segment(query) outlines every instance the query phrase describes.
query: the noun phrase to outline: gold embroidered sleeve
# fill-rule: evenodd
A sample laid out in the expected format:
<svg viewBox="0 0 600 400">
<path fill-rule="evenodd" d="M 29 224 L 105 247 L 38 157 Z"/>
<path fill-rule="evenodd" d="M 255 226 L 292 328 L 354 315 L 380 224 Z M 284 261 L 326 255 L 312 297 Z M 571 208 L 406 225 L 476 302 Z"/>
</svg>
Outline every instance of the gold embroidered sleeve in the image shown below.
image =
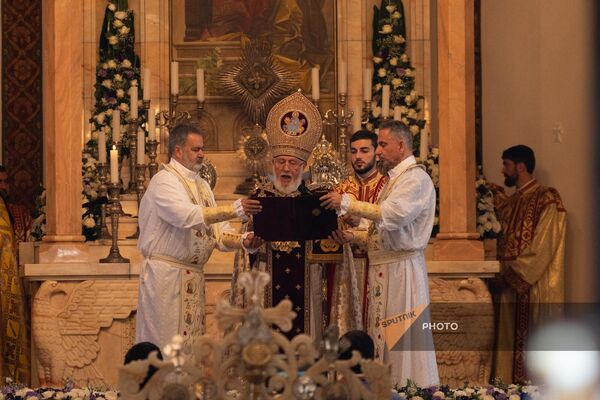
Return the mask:
<svg viewBox="0 0 600 400">
<path fill-rule="evenodd" d="M 236 249 L 241 249 L 242 247 L 241 239 L 242 235 L 238 233 L 227 232 L 223 232 L 221 235 L 221 242 L 226 248 L 231 250 Z"/>
<path fill-rule="evenodd" d="M 353 236 L 353 240 L 352 238 L 351 243 L 365 249 L 367 248 L 368 238 L 368 231 L 362 230 L 352 230 Z"/>
<path fill-rule="evenodd" d="M 235 208 L 233 204 L 229 205 L 220 206 L 212 207 L 203 207 L 203 213 L 204 223 L 207 225 L 218 223 L 237 218 L 237 214 Z"/>
<path fill-rule="evenodd" d="M 363 202 L 351 199 L 348 207 L 347 214 L 359 216 L 373 221 L 377 221 L 381 219 L 381 210 L 380 205 L 366 202 Z"/>
</svg>

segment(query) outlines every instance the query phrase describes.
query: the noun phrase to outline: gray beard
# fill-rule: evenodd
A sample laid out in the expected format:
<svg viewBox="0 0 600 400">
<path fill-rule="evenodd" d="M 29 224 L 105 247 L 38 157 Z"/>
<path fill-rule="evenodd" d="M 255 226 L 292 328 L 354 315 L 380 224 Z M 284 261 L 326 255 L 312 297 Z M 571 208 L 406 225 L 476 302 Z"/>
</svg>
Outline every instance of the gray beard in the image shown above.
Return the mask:
<svg viewBox="0 0 600 400">
<path fill-rule="evenodd" d="M 288 195 L 298 190 L 298 188 L 300 185 L 302 181 L 302 175 L 299 175 L 299 176 L 296 182 L 292 182 L 287 186 L 283 186 L 279 181 L 279 179 L 274 177 L 273 182 L 274 187 L 280 192 L 284 193 L 284 194 Z"/>
</svg>

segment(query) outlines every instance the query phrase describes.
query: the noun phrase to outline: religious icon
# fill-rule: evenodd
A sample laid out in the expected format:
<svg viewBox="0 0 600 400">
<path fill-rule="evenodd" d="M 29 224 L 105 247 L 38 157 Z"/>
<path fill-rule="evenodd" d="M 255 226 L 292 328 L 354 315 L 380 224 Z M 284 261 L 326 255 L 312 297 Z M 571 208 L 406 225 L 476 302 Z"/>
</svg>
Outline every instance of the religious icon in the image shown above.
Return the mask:
<svg viewBox="0 0 600 400">
<path fill-rule="evenodd" d="M 304 115 L 297 111 L 292 111 L 292 112 L 285 114 L 282 120 L 282 124 L 281 126 L 284 133 L 291 136 L 300 136 L 304 133 L 307 128 L 307 120 Z"/>
</svg>

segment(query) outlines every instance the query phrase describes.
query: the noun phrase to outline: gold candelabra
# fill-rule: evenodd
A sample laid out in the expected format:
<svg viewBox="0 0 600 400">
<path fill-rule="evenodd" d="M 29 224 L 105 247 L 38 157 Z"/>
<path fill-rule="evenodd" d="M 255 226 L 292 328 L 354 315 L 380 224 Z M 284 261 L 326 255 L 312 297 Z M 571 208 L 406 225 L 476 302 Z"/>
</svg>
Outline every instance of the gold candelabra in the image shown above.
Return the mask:
<svg viewBox="0 0 600 400">
<path fill-rule="evenodd" d="M 338 139 L 338 148 L 343 165 L 345 166 L 347 162 L 347 156 L 346 133 L 349 125 L 350 126 L 353 115 L 353 111 L 347 111 L 346 108 L 347 93 L 339 93 L 338 98 L 338 112 L 331 109 L 327 110 L 323 120 L 325 124 L 330 126 L 333 125 L 337 126 L 339 134 Z"/>
<path fill-rule="evenodd" d="M 202 114 L 204 111 L 205 103 L 204 99 L 203 101 L 198 100 L 197 103 L 197 118 L 198 122 L 200 121 Z"/>
<path fill-rule="evenodd" d="M 110 211 L 111 219 L 112 241 L 111 248 L 107 257 L 100 260 L 100 263 L 128 263 L 131 261 L 121 256 L 118 245 L 118 232 L 119 216 L 121 215 L 122 211 L 120 200 L 120 194 L 121 184 L 111 182 L 108 187 L 110 198 Z"/>
<path fill-rule="evenodd" d="M 177 111 L 178 100 L 179 94 L 171 94 L 170 103 L 170 110 L 159 111 L 157 115 L 157 122 L 159 127 L 165 127 L 169 130 L 178 124 L 183 121 L 188 121 L 192 118 L 188 111 Z"/>
<path fill-rule="evenodd" d="M 156 162 L 157 154 L 157 150 L 158 142 L 155 140 L 150 140 L 147 142 L 148 152 L 148 156 L 150 160 L 150 161 L 148 165 L 150 180 L 158 171 L 158 163 Z"/>
<path fill-rule="evenodd" d="M 135 233 L 126 239 L 138 239 L 140 231 L 139 228 L 139 213 L 141 200 L 145 191 L 145 174 L 146 164 L 136 164 L 135 170 L 136 182 L 137 182 L 136 187 L 137 202 L 138 216 L 138 225 Z"/>
<path fill-rule="evenodd" d="M 108 187 L 106 183 L 108 179 L 108 165 L 105 163 L 98 163 L 97 166 L 99 174 L 100 185 L 99 188 L 99 195 L 101 198 L 104 197 L 108 199 Z M 99 240 L 107 240 L 112 238 L 109 232 L 106 224 L 107 208 L 107 203 L 103 203 L 100 207 L 101 213 L 100 229 Z"/>
<path fill-rule="evenodd" d="M 130 171 L 130 178 L 128 186 L 126 193 L 131 194 L 136 192 L 136 182 L 134 178 L 135 174 L 135 167 L 138 163 L 137 158 L 137 137 L 140 120 L 138 117 L 134 119 L 129 119 L 128 130 L 129 151 Z"/>
<path fill-rule="evenodd" d="M 148 168 L 150 180 L 157 172 L 158 170 L 158 165 L 156 161 L 157 153 L 158 141 L 155 139 L 150 140 L 150 136 L 146 143 L 148 151 L 148 155 L 149 159 Z M 149 110 L 151 101 L 149 100 L 143 100 L 143 107 L 146 113 L 146 120 L 148 125 L 148 123 L 150 116 Z M 155 119 L 156 125 L 160 126 L 160 113 L 157 115 L 155 115 Z M 149 131 L 150 129 L 147 125 L 148 129 Z"/>
</svg>

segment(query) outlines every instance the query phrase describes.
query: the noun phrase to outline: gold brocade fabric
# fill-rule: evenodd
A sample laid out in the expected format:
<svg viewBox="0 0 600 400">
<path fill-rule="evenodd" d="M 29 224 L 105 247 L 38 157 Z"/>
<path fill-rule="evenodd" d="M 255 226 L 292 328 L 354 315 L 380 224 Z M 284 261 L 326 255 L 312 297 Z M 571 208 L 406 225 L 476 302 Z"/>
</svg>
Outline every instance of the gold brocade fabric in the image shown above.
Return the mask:
<svg viewBox="0 0 600 400">
<path fill-rule="evenodd" d="M 356 200 L 371 203 L 376 203 L 379 194 L 387 182 L 389 178 L 378 171 L 376 169 L 372 175 L 363 180 L 354 174 L 350 176 L 338 186 L 337 190 L 341 193 L 346 193 L 353 196 Z"/>
<path fill-rule="evenodd" d="M 32 220 L 31 215 L 29 211 L 25 206 L 21 205 L 13 204 L 9 203 L 8 208 L 13 218 L 13 229 L 15 238 L 15 242 L 18 247 L 19 243 L 27 241 L 28 234 L 31 228 Z"/>
<path fill-rule="evenodd" d="M 495 375 L 507 382 L 523 382 L 528 378 L 525 369 L 524 351 L 529 332 L 538 324 L 551 318 L 560 316 L 564 299 L 564 266 L 566 227 L 566 212 L 559 194 L 555 189 L 541 186 L 534 180 L 521 188 L 510 197 L 499 197 L 496 201 L 497 213 L 502 225 L 502 236 L 498 242 L 498 258 L 501 262 L 501 275 L 506 287 L 498 294 L 500 306 L 498 317 L 498 348 L 495 365 Z"/>
<path fill-rule="evenodd" d="M 333 284 L 331 321 L 338 319 L 338 324 L 341 332 L 351 329 L 364 328 L 366 321 L 366 306 L 367 280 L 369 267 L 366 255 L 368 232 L 355 230 L 353 243 L 351 244 L 352 254 L 344 254 L 344 261 L 349 273 L 336 267 Z M 354 215 L 352 205 L 365 205 L 373 208 L 376 215 L 379 211 L 379 206 L 375 204 L 381 191 L 389 179 L 375 169 L 371 175 L 363 180 L 354 173 L 350 176 L 335 189 L 339 192 L 348 194 L 353 197 L 348 214 Z M 344 297 L 344 293 L 352 293 L 358 291 L 358 300 L 350 301 Z M 360 324 L 354 321 L 356 314 L 360 319 Z"/>
<path fill-rule="evenodd" d="M 0 198 L 0 329 L 0 368 L 0 376 L 11 377 L 14 381 L 29 384 L 29 349 L 26 329 L 24 293 L 19 279 L 13 230 L 9 215 L 4 201 Z"/>
<path fill-rule="evenodd" d="M 230 204 L 231 205 L 215 206 L 206 206 L 203 210 L 203 216 L 204 220 L 207 225 L 211 225 L 217 223 L 222 222 L 236 218 L 237 216 L 234 206 Z"/>
</svg>

